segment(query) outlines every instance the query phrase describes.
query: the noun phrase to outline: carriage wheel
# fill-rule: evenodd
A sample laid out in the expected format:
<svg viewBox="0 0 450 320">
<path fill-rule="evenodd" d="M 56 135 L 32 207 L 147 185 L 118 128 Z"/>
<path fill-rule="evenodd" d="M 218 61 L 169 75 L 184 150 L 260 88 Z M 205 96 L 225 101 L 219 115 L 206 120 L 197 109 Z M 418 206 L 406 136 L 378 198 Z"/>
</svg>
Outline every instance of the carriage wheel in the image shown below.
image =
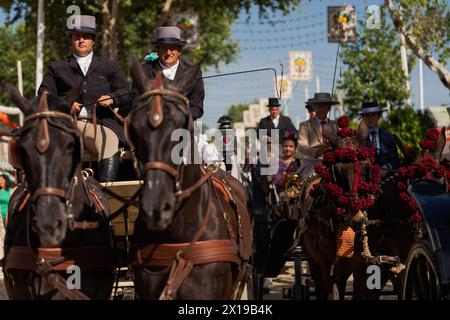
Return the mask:
<svg viewBox="0 0 450 320">
<path fill-rule="evenodd" d="M 416 243 L 411 249 L 407 259 L 403 284 L 401 294 L 401 298 L 404 300 L 438 300 L 442 299 L 440 288 L 440 279 L 438 270 L 432 253 L 424 243 Z"/>
</svg>

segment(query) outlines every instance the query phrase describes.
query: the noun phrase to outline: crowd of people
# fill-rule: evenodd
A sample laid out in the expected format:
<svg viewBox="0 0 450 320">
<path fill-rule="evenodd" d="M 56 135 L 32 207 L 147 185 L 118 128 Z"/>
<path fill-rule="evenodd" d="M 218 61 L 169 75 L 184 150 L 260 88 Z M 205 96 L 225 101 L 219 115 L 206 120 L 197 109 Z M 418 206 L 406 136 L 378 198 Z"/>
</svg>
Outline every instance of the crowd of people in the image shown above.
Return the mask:
<svg viewBox="0 0 450 320">
<path fill-rule="evenodd" d="M 280 193 L 286 184 L 286 176 L 292 172 L 298 172 L 301 177 L 305 177 L 314 173 L 314 167 L 323 161 L 323 155 L 330 147 L 329 137 L 337 135 L 337 123 L 329 118 L 329 113 L 333 105 L 338 105 L 339 101 L 334 101 L 329 93 L 319 92 L 305 102 L 305 106 L 309 114 L 309 119 L 299 124 L 298 131 L 294 126 L 290 118 L 280 114 L 280 105 L 277 98 L 270 98 L 268 106 L 270 115 L 260 120 L 258 129 L 279 130 L 282 151 L 279 161 L 278 172 L 272 176 L 272 182 L 276 187 Z M 367 130 L 366 147 L 375 148 L 375 162 L 380 166 L 382 175 L 397 169 L 400 161 L 396 145 L 396 140 L 393 134 L 378 126 L 384 109 L 375 102 L 364 102 L 361 107 L 361 120 L 363 125 Z M 272 142 L 270 131 L 267 138 L 268 143 Z"/>
</svg>

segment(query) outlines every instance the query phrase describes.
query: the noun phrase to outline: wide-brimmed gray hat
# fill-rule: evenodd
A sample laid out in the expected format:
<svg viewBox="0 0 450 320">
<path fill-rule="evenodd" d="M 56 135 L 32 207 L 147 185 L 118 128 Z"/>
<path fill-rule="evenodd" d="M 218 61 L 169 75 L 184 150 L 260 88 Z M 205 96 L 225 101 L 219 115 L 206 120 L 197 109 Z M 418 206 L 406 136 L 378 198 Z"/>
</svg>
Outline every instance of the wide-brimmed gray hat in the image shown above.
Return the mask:
<svg viewBox="0 0 450 320">
<path fill-rule="evenodd" d="M 314 98 L 310 99 L 307 100 L 309 101 L 305 101 L 305 103 L 311 105 L 320 104 L 324 104 L 335 105 L 340 103 L 341 102 L 332 100 L 331 95 L 331 94 L 324 92 L 314 93 Z"/>
<path fill-rule="evenodd" d="M 155 34 L 155 41 L 152 42 L 152 45 L 156 46 L 160 45 L 169 44 L 177 45 L 181 47 L 183 47 L 186 45 L 186 41 L 182 40 L 181 37 L 181 29 L 177 27 L 173 26 L 168 26 L 170 27 L 160 27 L 156 29 Z"/>
<path fill-rule="evenodd" d="M 381 108 L 383 107 L 379 106 L 377 102 L 364 102 L 362 105 L 362 110 L 360 114 L 361 115 L 367 114 L 370 113 L 380 113 L 388 110 Z"/>
<path fill-rule="evenodd" d="M 71 21 L 68 21 L 66 32 L 67 35 L 74 33 L 78 33 L 79 32 L 93 34 L 98 36 L 101 32 L 96 29 L 96 19 L 94 16 L 88 15 L 74 15 Z"/>
</svg>

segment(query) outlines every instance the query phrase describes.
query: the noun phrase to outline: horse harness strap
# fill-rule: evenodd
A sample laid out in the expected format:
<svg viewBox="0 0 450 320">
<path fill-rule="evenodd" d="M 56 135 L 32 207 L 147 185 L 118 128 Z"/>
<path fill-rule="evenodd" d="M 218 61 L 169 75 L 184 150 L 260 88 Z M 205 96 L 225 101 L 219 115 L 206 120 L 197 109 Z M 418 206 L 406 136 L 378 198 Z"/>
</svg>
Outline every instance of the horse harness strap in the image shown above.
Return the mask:
<svg viewBox="0 0 450 320">
<path fill-rule="evenodd" d="M 178 171 L 169 165 L 163 162 L 157 161 L 152 161 L 154 162 L 149 162 L 144 165 L 144 169 L 145 171 L 152 170 L 162 170 L 166 172 L 172 176 L 176 179 L 179 179 L 179 175 Z"/>
<path fill-rule="evenodd" d="M 112 250 L 103 246 L 99 246 L 72 248 L 33 248 L 17 246 L 12 246 L 8 251 L 5 258 L 4 270 L 13 269 L 25 270 L 37 272 L 37 263 L 43 259 L 51 265 L 52 271 L 66 271 L 71 265 L 77 265 L 82 269 L 107 268 L 112 268 L 115 264 L 115 259 Z"/>
<path fill-rule="evenodd" d="M 44 188 L 40 188 L 34 192 L 32 199 L 33 203 L 34 202 L 41 196 L 56 196 L 62 198 L 63 200 L 67 200 L 68 198 L 66 192 L 63 190 L 58 188 L 48 187 L 42 187 Z"/>
<path fill-rule="evenodd" d="M 237 248 L 230 239 L 221 239 L 219 240 L 214 240 L 198 241 L 193 244 L 190 250 L 186 251 L 185 250 L 189 245 L 189 243 L 180 243 L 172 244 L 168 243 L 162 244 L 148 244 L 138 245 L 132 248 L 132 255 L 136 258 L 129 263 L 132 266 L 140 265 L 156 267 L 166 267 L 172 264 L 177 257 L 179 251 L 184 251 L 183 258 L 190 261 L 194 265 L 206 264 L 208 263 L 221 261 L 239 264 L 240 260 L 236 254 Z"/>
</svg>

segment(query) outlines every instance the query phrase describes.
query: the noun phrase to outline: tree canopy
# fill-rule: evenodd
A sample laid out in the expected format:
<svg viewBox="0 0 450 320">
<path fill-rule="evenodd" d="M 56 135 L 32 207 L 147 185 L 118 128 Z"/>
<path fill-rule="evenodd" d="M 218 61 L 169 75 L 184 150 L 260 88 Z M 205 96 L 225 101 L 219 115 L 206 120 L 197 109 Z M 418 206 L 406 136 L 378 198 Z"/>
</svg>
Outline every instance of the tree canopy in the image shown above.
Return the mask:
<svg viewBox="0 0 450 320">
<path fill-rule="evenodd" d="M 104 0 L 88 1 L 84 0 L 66 1 L 55 1 L 45 0 L 45 6 L 46 26 L 45 33 L 46 44 L 51 50 L 52 59 L 64 57 L 70 52 L 66 41 L 61 40 L 66 38 L 65 33 L 66 20 L 71 14 L 66 12 L 68 6 L 74 4 L 79 6 L 82 14 L 91 14 L 97 17 L 97 28 L 102 31 L 102 35 L 97 41 L 96 50 L 110 58 L 119 59 L 125 67 L 128 56 L 134 55 L 142 59 L 148 52 L 153 35 L 153 31 L 157 26 L 168 25 L 170 16 L 175 13 L 188 12 L 197 12 L 200 16 L 200 50 L 187 50 L 185 54 L 192 56 L 195 61 L 202 60 L 204 66 L 216 66 L 220 63 L 229 63 L 234 61 L 239 52 L 238 42 L 231 41 L 231 27 L 238 17 L 242 9 L 249 12 L 252 5 L 258 6 L 261 19 L 268 19 L 268 12 L 275 11 L 287 13 L 301 2 L 298 0 L 231 0 L 227 1 L 217 0 L 176 0 L 154 1 L 120 0 Z M 30 33 L 36 33 L 37 6 L 39 1 L 31 0 L 0 0 L 0 6 L 9 12 L 9 19 L 11 23 L 23 17 Z"/>
<path fill-rule="evenodd" d="M 406 43 L 415 55 L 424 61 L 427 66 L 438 75 L 443 85 L 450 89 L 450 73 L 446 68 L 450 53 L 449 41 L 450 39 L 450 20 L 448 0 L 384 0 L 397 31 L 404 35 Z"/>
<path fill-rule="evenodd" d="M 345 92 L 344 104 L 348 109 L 350 115 L 355 116 L 360 111 L 362 102 L 367 101 L 375 101 L 384 106 L 389 106 L 393 109 L 403 106 L 410 94 L 406 87 L 406 78 L 402 70 L 400 51 L 400 40 L 398 35 L 392 27 L 386 21 L 385 11 L 381 9 L 381 27 L 378 29 L 370 29 L 365 27 L 365 20 L 360 21 L 360 26 L 359 30 L 363 30 L 358 34 L 356 42 L 350 42 L 343 44 L 343 48 L 340 54 L 343 62 L 348 68 L 344 71 L 343 76 L 338 83 L 338 88 Z M 414 61 L 413 57 L 409 57 L 408 64 L 409 69 L 412 68 Z"/>
</svg>

